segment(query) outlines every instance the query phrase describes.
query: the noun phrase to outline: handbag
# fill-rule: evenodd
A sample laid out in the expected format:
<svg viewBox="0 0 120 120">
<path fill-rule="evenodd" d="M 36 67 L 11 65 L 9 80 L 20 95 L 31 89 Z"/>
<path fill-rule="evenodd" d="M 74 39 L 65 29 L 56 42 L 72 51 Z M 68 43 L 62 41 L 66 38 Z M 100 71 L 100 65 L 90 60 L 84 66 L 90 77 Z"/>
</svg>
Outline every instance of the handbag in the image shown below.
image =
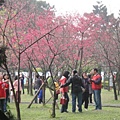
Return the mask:
<svg viewBox="0 0 120 120">
<path fill-rule="evenodd" d="M 66 105 L 67 100 L 63 95 L 60 99 L 60 104 L 64 105 L 65 103 Z"/>
</svg>

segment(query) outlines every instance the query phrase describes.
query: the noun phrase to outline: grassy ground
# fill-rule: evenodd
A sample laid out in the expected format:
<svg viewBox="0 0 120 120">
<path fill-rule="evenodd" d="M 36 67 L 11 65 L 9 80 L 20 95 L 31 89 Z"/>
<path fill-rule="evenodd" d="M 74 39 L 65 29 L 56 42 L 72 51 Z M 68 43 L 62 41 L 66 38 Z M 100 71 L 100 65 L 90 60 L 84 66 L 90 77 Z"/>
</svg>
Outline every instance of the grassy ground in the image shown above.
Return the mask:
<svg viewBox="0 0 120 120">
<path fill-rule="evenodd" d="M 88 120 L 120 120 L 120 108 L 112 107 L 104 107 L 103 108 L 103 110 L 99 111 L 94 111 L 94 106 L 92 105 L 90 105 L 88 111 L 85 111 L 83 105 L 83 113 L 75 112 L 77 113 L 72 113 L 71 110 L 71 97 L 70 95 L 69 110 L 68 108 L 69 113 L 60 113 L 60 110 L 58 109 L 56 109 L 56 118 L 53 119 L 56 120 L 85 120 L 83 119 Z M 47 104 L 44 106 L 41 104 L 31 104 L 33 105 L 29 108 L 27 108 L 29 102 L 32 100 L 33 96 L 30 96 L 26 94 L 22 95 L 22 102 L 24 102 L 20 104 L 21 112 L 21 116 L 22 120 L 51 120 L 54 118 L 50 118 L 51 110 L 52 108 L 51 101 Z M 113 91 L 102 90 L 102 100 L 103 106 L 105 105 L 103 104 L 116 104 L 116 105 L 120 104 L 120 100 L 116 101 L 114 99 Z M 16 116 L 15 106 L 14 103 L 9 103 L 10 109 L 15 116 Z M 49 91 L 47 91 L 46 98 L 47 99 L 51 98 L 50 97 Z M 120 98 L 120 96 L 117 97 Z M 60 103 L 59 106 L 60 108 Z"/>
</svg>

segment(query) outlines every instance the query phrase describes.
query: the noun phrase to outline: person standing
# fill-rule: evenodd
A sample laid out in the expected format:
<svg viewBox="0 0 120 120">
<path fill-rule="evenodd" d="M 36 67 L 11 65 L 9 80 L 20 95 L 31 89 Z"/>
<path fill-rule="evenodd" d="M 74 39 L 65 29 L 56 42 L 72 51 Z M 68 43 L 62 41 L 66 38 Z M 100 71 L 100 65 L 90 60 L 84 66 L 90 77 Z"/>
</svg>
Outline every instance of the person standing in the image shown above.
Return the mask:
<svg viewBox="0 0 120 120">
<path fill-rule="evenodd" d="M 91 83 L 90 81 L 89 88 L 89 103 L 93 104 L 91 103 L 93 103 L 92 100 L 92 96 L 93 92 Z M 88 76 L 89 82 L 91 79 L 91 75 L 89 73 Z"/>
<path fill-rule="evenodd" d="M 102 83 L 101 82 L 102 78 L 100 74 L 98 74 L 98 69 L 96 68 L 95 67 L 92 71 L 93 75 L 91 81 L 92 82 L 92 86 L 94 97 L 95 106 L 95 110 L 101 110 L 102 109 L 101 100 L 101 93 Z"/>
<path fill-rule="evenodd" d="M 73 76 L 71 76 L 65 84 L 61 85 L 61 88 L 63 88 L 71 84 L 73 84 L 71 86 L 72 100 L 72 111 L 73 113 L 76 112 L 76 97 L 78 100 L 78 111 L 81 112 L 82 112 L 82 88 L 81 87 L 85 88 L 84 87 L 84 86 L 82 82 L 82 80 L 80 76 L 78 76 L 77 70 L 73 70 L 72 72 Z"/>
<path fill-rule="evenodd" d="M 6 96 L 6 89 L 8 89 L 8 83 L 7 85 L 4 81 L 3 83 L 3 75 L 0 75 L 0 108 L 2 112 L 7 112 L 3 110 L 5 109 L 4 108 Z"/>
<path fill-rule="evenodd" d="M 6 74 L 4 74 L 3 77 L 4 82 L 7 84 L 8 88 L 6 90 L 6 97 L 4 105 L 4 110 L 6 113 L 7 109 L 7 102 L 10 101 L 9 86 L 9 81 L 10 83 L 9 76 Z"/>
<path fill-rule="evenodd" d="M 68 107 L 69 98 L 68 93 L 68 86 L 67 86 L 63 88 L 60 88 L 60 91 L 62 95 L 66 100 L 66 103 L 64 104 L 62 104 L 61 111 L 61 113 L 65 112 L 69 112 L 67 111 Z M 61 85 L 61 86 L 65 84 L 67 81 L 69 77 L 69 71 L 65 71 L 63 74 L 63 75 L 59 81 Z"/>
<path fill-rule="evenodd" d="M 113 87 L 113 78 L 112 73 L 110 73 L 109 78 L 109 85 L 111 91 Z"/>
<path fill-rule="evenodd" d="M 24 74 L 22 72 L 20 75 L 21 84 L 22 90 L 23 95 L 24 93 Z"/>
<path fill-rule="evenodd" d="M 21 101 L 21 90 L 22 92 L 21 82 L 19 78 L 17 77 L 19 76 L 15 76 L 15 81 L 13 82 L 14 90 L 15 88 L 16 98 L 17 102 L 20 103 Z M 19 84 L 19 90 L 18 88 L 18 84 Z M 18 83 L 18 82 L 19 82 L 19 83 Z"/>
<path fill-rule="evenodd" d="M 35 94 L 36 94 L 42 84 L 42 80 L 40 78 L 39 74 L 37 74 L 36 77 L 34 85 Z M 42 95 L 42 89 L 41 89 L 38 95 L 35 99 L 35 103 L 41 103 L 42 101 L 42 97 L 41 99 Z M 38 102 L 38 100 L 39 100 L 39 101 Z"/>
<path fill-rule="evenodd" d="M 89 86 L 90 82 L 88 77 L 86 73 L 84 72 L 82 75 L 82 80 L 85 88 L 85 92 L 83 92 L 82 97 L 82 104 L 85 103 L 84 106 L 85 110 L 87 111 L 88 110 L 89 96 Z"/>
<path fill-rule="evenodd" d="M 38 95 L 38 101 L 40 104 L 44 101 L 42 101 L 43 97 L 43 92 L 42 88 L 41 88 Z M 41 81 L 41 85 L 39 86 L 41 86 L 43 82 L 42 77 L 41 75 L 40 79 Z"/>
</svg>

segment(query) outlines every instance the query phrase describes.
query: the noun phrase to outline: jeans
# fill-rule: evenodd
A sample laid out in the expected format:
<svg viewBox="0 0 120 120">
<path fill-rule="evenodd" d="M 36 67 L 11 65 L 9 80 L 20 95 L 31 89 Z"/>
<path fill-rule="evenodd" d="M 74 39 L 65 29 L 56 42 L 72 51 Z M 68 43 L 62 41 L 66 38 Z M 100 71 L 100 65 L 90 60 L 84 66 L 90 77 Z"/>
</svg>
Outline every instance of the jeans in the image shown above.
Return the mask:
<svg viewBox="0 0 120 120">
<path fill-rule="evenodd" d="M 64 95 L 65 99 L 67 99 L 67 100 L 66 104 L 62 105 L 61 110 L 61 114 L 63 112 L 67 112 L 68 107 L 69 97 L 67 92 L 65 92 Z"/>
<path fill-rule="evenodd" d="M 7 110 L 7 99 L 5 99 L 4 102 L 4 112 L 8 111 Z"/>
<path fill-rule="evenodd" d="M 42 93 L 42 89 L 41 89 L 38 95 L 38 99 L 39 101 L 37 102 L 41 103 L 42 101 L 42 95 L 43 97 Z"/>
<path fill-rule="evenodd" d="M 75 112 L 76 110 L 76 97 L 78 101 L 78 111 L 81 112 L 82 112 L 82 92 L 78 93 L 72 93 L 72 112 Z"/>
<path fill-rule="evenodd" d="M 102 109 L 101 100 L 101 89 L 99 90 L 93 90 L 94 98 L 94 100 L 96 108 L 95 107 L 96 111 L 98 109 Z"/>
<path fill-rule="evenodd" d="M 24 84 L 21 85 L 22 89 L 22 93 L 24 94 Z"/>
</svg>

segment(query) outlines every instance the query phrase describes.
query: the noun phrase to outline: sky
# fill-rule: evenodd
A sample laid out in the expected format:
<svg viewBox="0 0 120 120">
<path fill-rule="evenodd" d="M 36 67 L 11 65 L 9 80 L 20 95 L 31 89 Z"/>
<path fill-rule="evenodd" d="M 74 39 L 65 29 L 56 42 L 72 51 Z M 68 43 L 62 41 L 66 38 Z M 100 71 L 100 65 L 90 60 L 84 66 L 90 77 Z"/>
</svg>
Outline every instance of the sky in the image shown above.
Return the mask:
<svg viewBox="0 0 120 120">
<path fill-rule="evenodd" d="M 51 5 L 54 5 L 56 9 L 56 14 L 66 14 L 66 12 L 69 13 L 79 12 L 81 15 L 86 12 L 92 12 L 93 9 L 93 5 L 96 5 L 96 1 L 98 1 L 98 0 L 44 0 L 45 1 Z M 100 0 L 99 1 L 102 1 L 103 4 L 107 6 L 108 11 L 109 15 L 110 13 L 114 13 L 117 18 L 120 8 L 120 0 Z"/>
</svg>

